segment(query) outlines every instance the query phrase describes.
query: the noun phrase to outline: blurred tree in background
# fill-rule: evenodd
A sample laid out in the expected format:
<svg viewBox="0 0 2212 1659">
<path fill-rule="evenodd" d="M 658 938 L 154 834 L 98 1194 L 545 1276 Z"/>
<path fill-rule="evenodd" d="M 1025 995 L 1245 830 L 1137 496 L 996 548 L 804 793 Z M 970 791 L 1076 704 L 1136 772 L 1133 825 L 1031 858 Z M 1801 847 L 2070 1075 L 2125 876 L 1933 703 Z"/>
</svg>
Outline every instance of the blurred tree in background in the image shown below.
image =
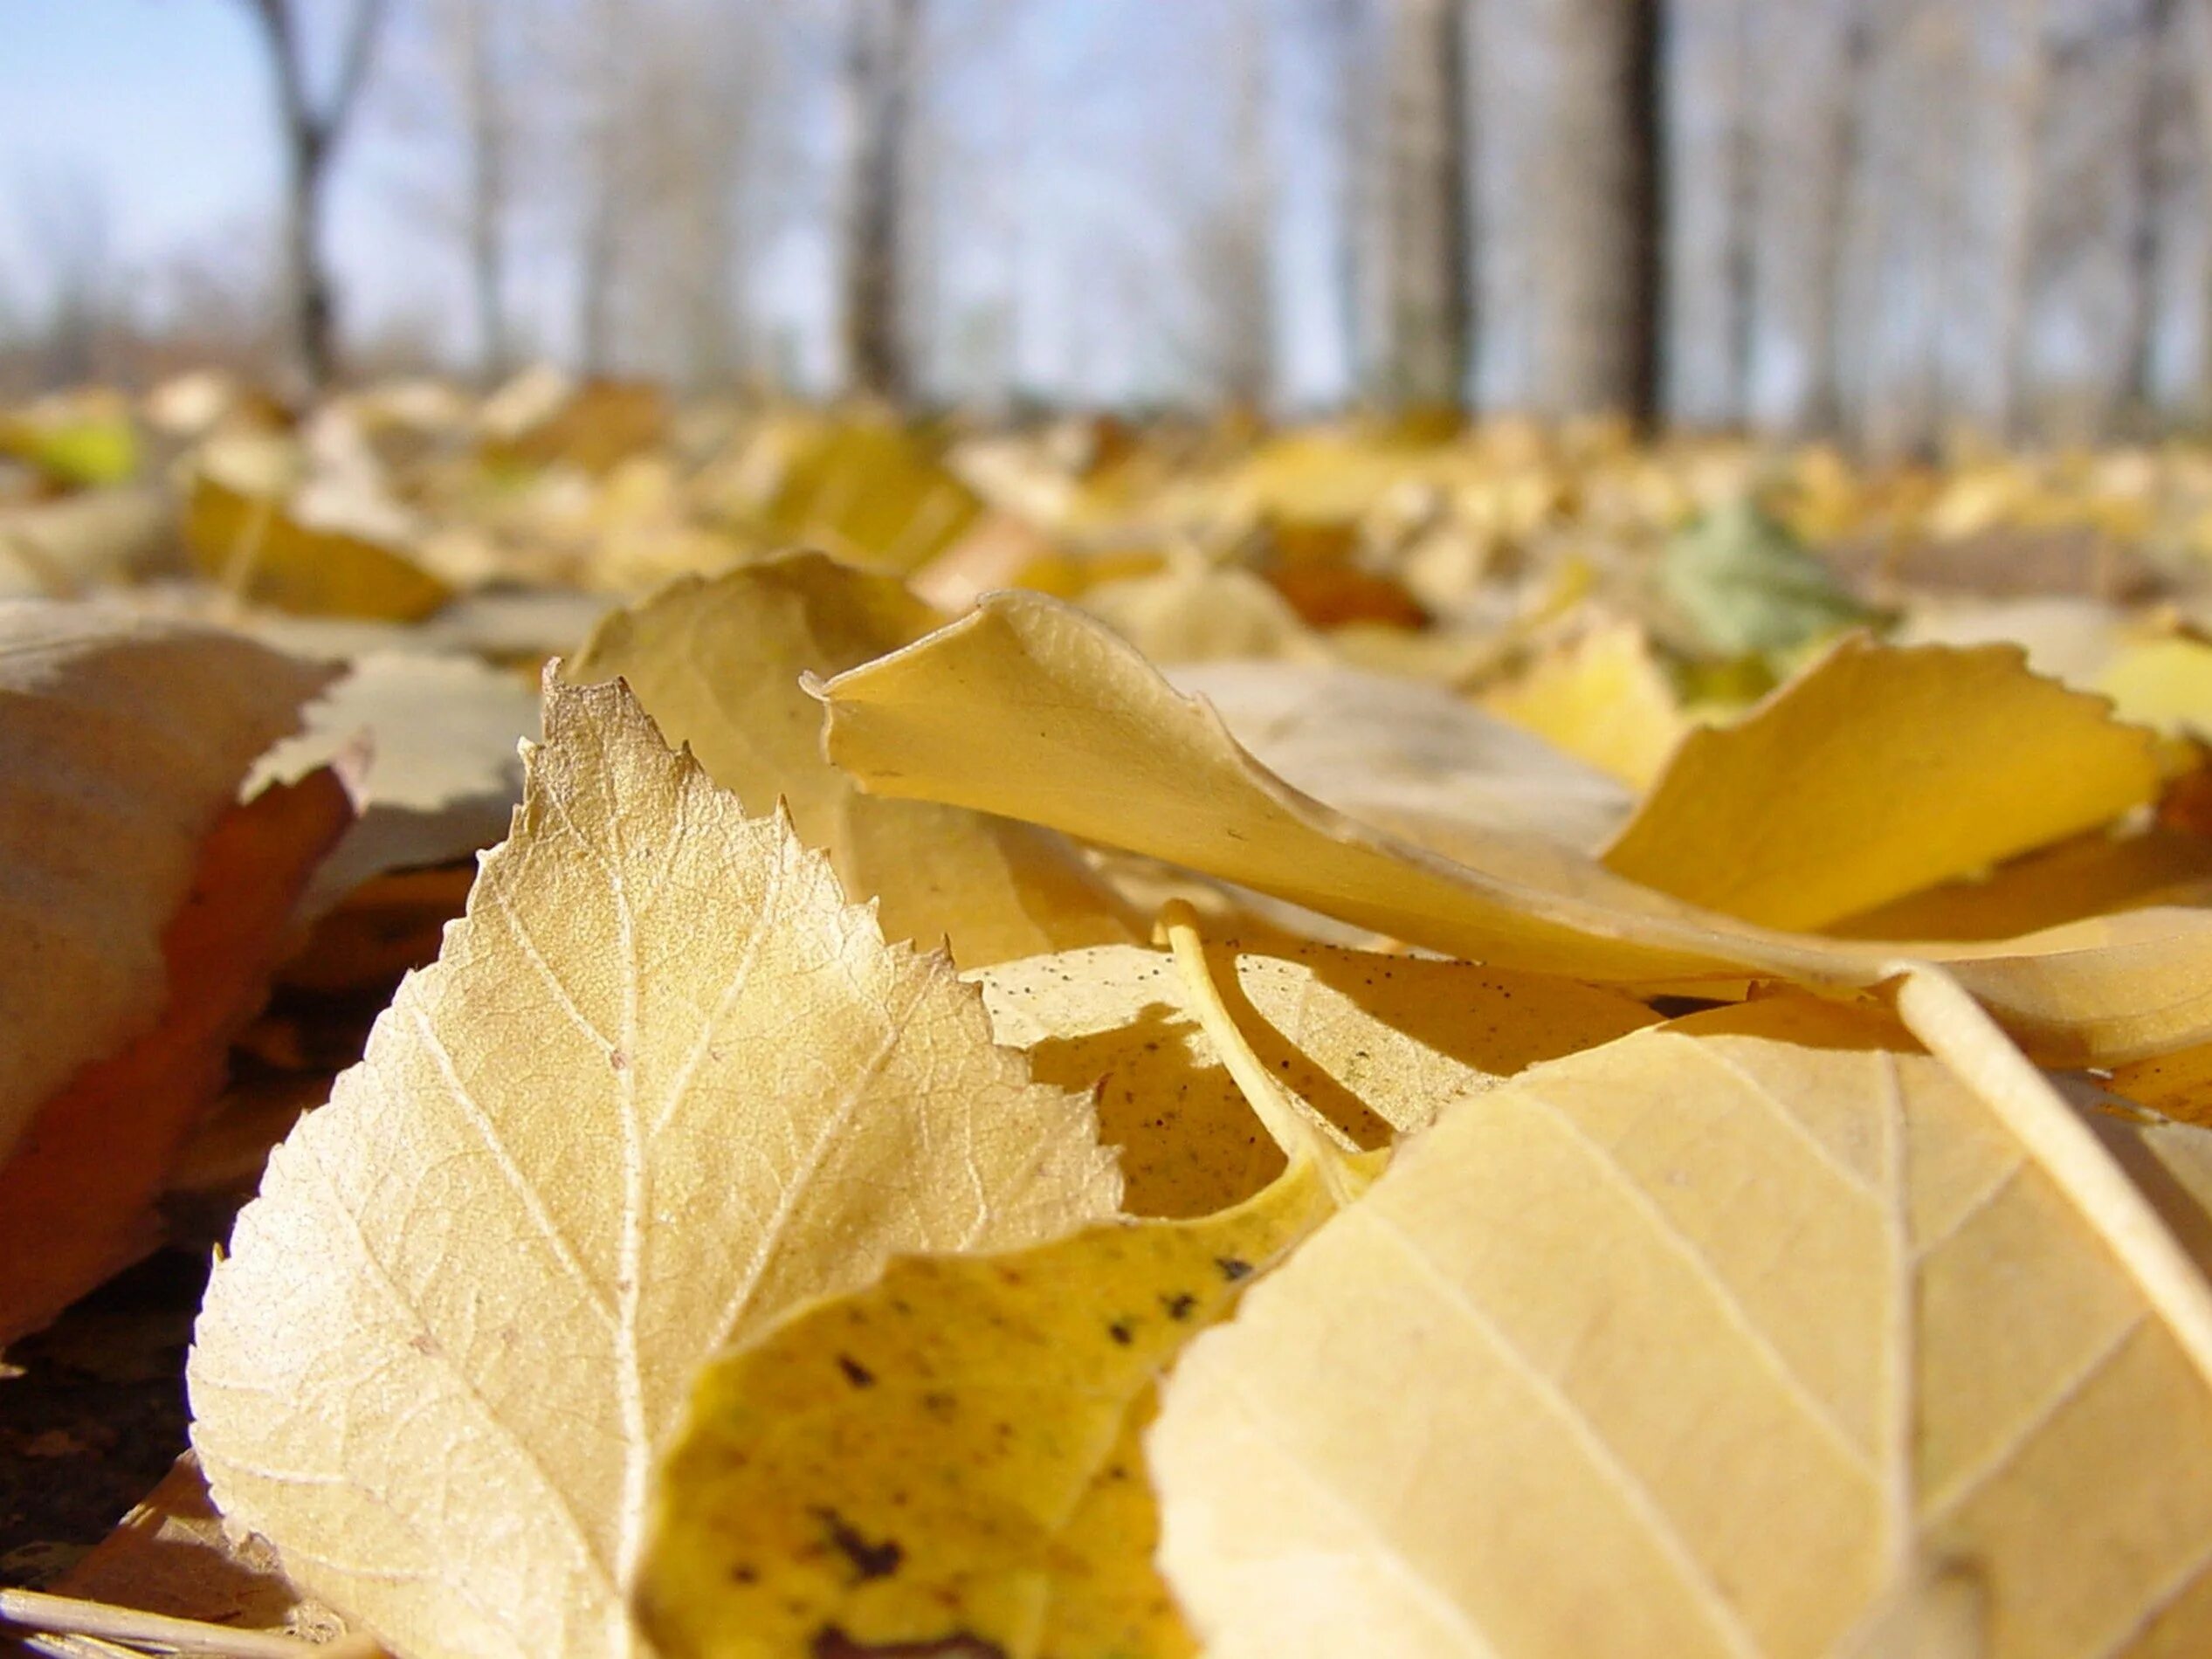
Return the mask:
<svg viewBox="0 0 2212 1659">
<path fill-rule="evenodd" d="M 194 355 L 231 358 L 317 385 L 344 367 L 465 368 L 487 383 L 544 356 L 585 373 L 651 375 L 691 387 L 865 393 L 904 404 L 1452 408 L 1835 434 L 1896 454 L 1967 429 L 2013 438 L 2137 432 L 2204 418 L 2212 397 L 2212 0 L 238 0 L 265 45 L 283 188 L 266 225 L 120 270 L 94 189 L 17 182 L 18 246 L 41 279 L 0 305 L 0 370 L 15 385 L 146 376 Z M 413 162 L 341 186 L 403 200 L 428 272 L 403 300 L 333 258 L 323 222 L 366 134 Z"/>
</svg>

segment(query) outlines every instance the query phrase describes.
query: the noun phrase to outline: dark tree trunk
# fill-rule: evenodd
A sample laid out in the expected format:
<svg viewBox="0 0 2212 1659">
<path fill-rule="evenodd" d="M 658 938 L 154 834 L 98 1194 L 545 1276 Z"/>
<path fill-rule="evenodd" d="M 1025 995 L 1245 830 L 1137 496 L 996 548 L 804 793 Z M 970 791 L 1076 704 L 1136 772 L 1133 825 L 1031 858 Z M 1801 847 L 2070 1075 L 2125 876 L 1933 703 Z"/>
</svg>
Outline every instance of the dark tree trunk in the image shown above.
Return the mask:
<svg viewBox="0 0 2212 1659">
<path fill-rule="evenodd" d="M 1648 416 L 1655 397 L 1657 341 L 1657 167 L 1661 116 L 1657 107 L 1657 0 L 1550 0 L 1555 88 L 1543 151 L 1544 205 L 1537 227 L 1535 406 L 1555 416 L 1607 413 Z"/>
<path fill-rule="evenodd" d="M 296 371 L 311 394 L 327 389 L 339 372 L 337 306 L 334 283 L 324 256 L 322 230 L 328 173 L 362 93 L 389 0 L 355 0 L 333 84 L 326 98 L 318 104 L 309 90 L 307 68 L 293 0 L 247 0 L 270 53 L 286 159 L 284 245 L 289 354 Z"/>
<path fill-rule="evenodd" d="M 1383 217 L 1379 237 L 1380 339 L 1371 359 L 1370 398 L 1387 408 L 1451 408 L 1467 399 L 1475 327 L 1467 184 L 1470 146 L 1466 112 L 1465 25 L 1462 0 L 1390 0 L 1384 70 L 1384 148 L 1381 197 L 1367 205 Z"/>
<path fill-rule="evenodd" d="M 850 389 L 901 403 L 913 392 L 912 368 L 903 313 L 907 207 L 903 175 L 911 117 L 922 0 L 854 0 L 844 71 L 851 146 L 845 209 L 841 328 Z"/>
</svg>

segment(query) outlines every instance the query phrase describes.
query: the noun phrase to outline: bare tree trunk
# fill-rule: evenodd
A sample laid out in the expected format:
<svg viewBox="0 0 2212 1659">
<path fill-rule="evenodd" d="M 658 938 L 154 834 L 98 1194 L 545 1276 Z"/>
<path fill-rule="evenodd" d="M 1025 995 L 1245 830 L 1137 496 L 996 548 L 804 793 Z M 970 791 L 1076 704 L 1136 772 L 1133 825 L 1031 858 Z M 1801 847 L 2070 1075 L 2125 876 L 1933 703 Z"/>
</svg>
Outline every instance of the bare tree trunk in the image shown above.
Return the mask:
<svg viewBox="0 0 2212 1659">
<path fill-rule="evenodd" d="M 1373 72 L 1363 23 L 1366 9 L 1362 0 L 1313 0 L 1302 14 L 1314 54 L 1325 68 L 1326 94 L 1321 119 L 1329 133 L 1336 166 L 1333 189 L 1335 233 L 1330 271 L 1333 307 L 1348 384 L 1361 384 L 1365 332 L 1362 327 L 1363 229 L 1370 218 L 1368 200 L 1369 163 L 1367 114 L 1374 107 Z"/>
<path fill-rule="evenodd" d="M 1465 401 L 1475 327 L 1470 249 L 1464 12 L 1461 0 L 1389 0 L 1382 172 L 1388 185 L 1368 206 L 1382 217 L 1377 233 L 1381 314 L 1368 392 L 1386 408 L 1456 408 Z"/>
<path fill-rule="evenodd" d="M 512 365 L 506 296 L 506 219 L 509 203 L 511 122 L 494 41 L 491 0 L 463 0 L 455 21 L 468 149 L 466 235 L 481 381 L 492 385 L 504 377 Z"/>
<path fill-rule="evenodd" d="M 620 210 L 629 182 L 624 89 L 632 55 L 621 38 L 621 0 L 592 0 L 586 34 L 584 164 L 586 193 L 578 251 L 577 334 L 580 364 L 586 376 L 603 375 L 611 369 L 614 355 L 614 306 L 620 255 Z"/>
<path fill-rule="evenodd" d="M 1994 299 L 1998 312 L 1994 335 L 1998 385 L 1994 410 L 2001 430 L 2016 439 L 2026 430 L 2031 367 L 2029 355 L 2035 256 L 2038 243 L 2042 145 L 2051 66 L 2047 36 L 2047 0 L 2014 0 L 2015 28 L 2019 33 L 2020 65 L 2007 91 L 2011 130 L 2006 153 L 2009 195 Z"/>
<path fill-rule="evenodd" d="M 1541 162 L 1544 210 L 1536 226 L 1534 404 L 1551 415 L 1613 413 L 1649 416 L 1655 396 L 1657 205 L 1655 194 L 1661 113 L 1654 106 L 1658 19 L 1657 0 L 1548 0 L 1554 80 Z"/>
<path fill-rule="evenodd" d="M 1757 0 L 1735 0 L 1731 24 L 1731 110 L 1726 153 L 1728 176 L 1726 257 L 1727 390 L 1732 421 L 1747 425 L 1754 404 L 1759 324 L 1761 204 L 1760 176 L 1762 73 L 1760 62 Z"/>
<path fill-rule="evenodd" d="M 334 379 L 338 365 L 335 290 L 323 252 L 322 223 L 328 173 L 364 86 L 389 6 L 388 0 L 355 0 L 342 39 L 334 80 L 326 98 L 318 103 L 309 90 L 307 62 L 293 0 L 245 0 L 260 29 L 272 61 L 285 156 L 285 256 L 289 342 L 296 369 L 310 391 L 320 391 Z"/>
<path fill-rule="evenodd" d="M 2198 148 L 2196 169 L 2201 217 L 2212 224 L 2212 0 L 2181 0 L 2184 26 L 2180 31 L 2187 48 Z M 2212 417 L 2212 247 L 2208 247 L 2200 280 L 2198 341 L 2199 417 Z"/>
<path fill-rule="evenodd" d="M 1813 244 L 1808 258 L 1807 335 L 1804 344 L 1809 369 L 1799 418 L 1801 430 L 1830 434 L 1840 430 L 1843 415 L 1841 364 L 1848 351 L 1843 299 L 1864 153 L 1863 111 L 1875 37 L 1871 0 L 1839 0 L 1844 10 L 1835 73 L 1836 84 L 1824 155 L 1809 187 L 1816 195 L 1812 217 Z"/>
<path fill-rule="evenodd" d="M 103 341 L 116 320 L 114 244 L 108 198 L 96 179 L 68 172 L 48 176 L 34 174 L 27 182 L 21 229 L 14 239 L 20 252 L 29 255 L 43 275 L 48 299 L 38 331 L 38 379 L 43 387 L 88 384 L 100 375 Z"/>
<path fill-rule="evenodd" d="M 2133 220 L 2129 245 L 2129 307 L 2126 338 L 2121 355 L 2126 376 L 2119 414 L 2124 419 L 2144 420 L 2157 403 L 2157 333 L 2160 277 L 2164 260 L 2165 143 L 2168 104 L 2164 68 L 2174 52 L 2174 0 L 2147 0 L 2141 28 L 2140 85 L 2136 108 Z"/>
<path fill-rule="evenodd" d="M 1225 327 L 1219 385 L 1230 402 L 1253 410 L 1265 408 L 1274 388 L 1274 304 L 1271 252 L 1274 195 L 1267 127 L 1270 96 L 1264 0 L 1240 0 L 1236 18 L 1231 192 L 1223 250 L 1228 256 L 1217 278 L 1223 288 L 1220 306 Z"/>
<path fill-rule="evenodd" d="M 851 0 L 844 72 L 851 148 L 844 217 L 841 322 L 848 386 L 855 391 L 899 403 L 910 396 L 913 382 L 903 310 L 903 259 L 908 250 L 904 170 L 920 31 L 920 0 Z"/>
</svg>

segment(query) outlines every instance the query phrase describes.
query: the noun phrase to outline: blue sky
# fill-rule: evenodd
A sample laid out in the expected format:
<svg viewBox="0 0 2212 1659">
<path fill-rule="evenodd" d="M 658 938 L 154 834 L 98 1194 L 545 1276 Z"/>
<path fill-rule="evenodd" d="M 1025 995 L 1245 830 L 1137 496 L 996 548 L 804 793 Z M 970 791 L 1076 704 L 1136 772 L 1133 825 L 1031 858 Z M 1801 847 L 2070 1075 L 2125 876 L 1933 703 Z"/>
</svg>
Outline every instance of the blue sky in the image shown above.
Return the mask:
<svg viewBox="0 0 2212 1659">
<path fill-rule="evenodd" d="M 278 178 L 272 97 L 260 43 L 239 0 L 0 0 L 0 290 L 38 304 L 50 279 L 31 240 L 38 204 L 60 193 L 92 193 L 106 210 L 117 265 L 128 278 L 187 250 L 217 264 L 236 252 L 236 242 L 265 235 L 274 222 Z M 386 182 L 395 158 L 393 141 L 366 127 L 346 155 L 333 191 L 333 247 L 343 268 L 383 293 L 364 296 L 370 303 L 395 299 L 394 204 Z"/>
<path fill-rule="evenodd" d="M 127 249 L 141 252 L 166 245 L 265 203 L 273 185 L 265 88 L 245 10 L 233 0 L 0 0 L 0 182 L 12 197 L 36 178 L 61 182 L 81 177 L 105 190 Z"/>
</svg>

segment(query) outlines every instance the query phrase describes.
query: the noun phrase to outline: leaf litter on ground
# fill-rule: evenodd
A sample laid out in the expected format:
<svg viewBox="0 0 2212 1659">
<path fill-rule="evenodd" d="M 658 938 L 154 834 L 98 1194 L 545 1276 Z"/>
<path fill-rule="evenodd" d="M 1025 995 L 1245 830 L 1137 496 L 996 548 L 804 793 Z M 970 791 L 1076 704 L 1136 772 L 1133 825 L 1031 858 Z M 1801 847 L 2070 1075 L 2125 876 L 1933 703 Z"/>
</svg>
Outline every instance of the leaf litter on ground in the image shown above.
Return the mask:
<svg viewBox="0 0 2212 1659">
<path fill-rule="evenodd" d="M 817 416 L 678 419 L 651 389 L 538 380 L 487 404 L 364 393 L 290 427 L 249 396 L 156 398 L 163 444 L 197 445 L 200 589 L 144 542 L 142 482 L 64 467 L 38 486 L 114 519 L 83 546 L 0 535 L 38 587 L 164 576 L 113 602 L 265 669 L 279 729 L 320 680 L 222 625 L 387 677 L 377 696 L 313 713 L 327 751 L 383 722 L 406 834 L 315 872 L 321 919 L 279 995 L 389 1001 L 366 1057 L 279 1148 L 208 1297 L 192 1377 L 220 1527 L 183 1469 L 123 1550 L 63 1589 L 276 1632 L 313 1599 L 401 1654 L 647 1652 L 1110 1654 L 1324 1651 L 2157 1653 L 2202 1646 L 2209 1147 L 2194 1125 L 2212 1039 L 2197 735 L 2212 728 L 2191 608 L 2212 466 L 2189 453 L 2071 473 L 2013 457 L 1912 482 L 1802 456 L 1506 428 L 1175 438 L 1099 423 L 983 439 Z M 2169 608 L 2053 609 L 2104 565 L 2038 554 L 1982 611 L 1914 589 L 1950 545 L 1970 570 L 2007 526 L 2160 547 Z M 177 974 L 159 948 L 235 782 L 275 729 L 226 758 L 147 889 L 135 999 L 56 1080 L 125 1058 Z M 549 695 L 526 801 L 430 968 L 414 976 L 515 787 L 503 745 L 532 711 L 522 678 L 615 606 Z M 240 1041 L 256 1067 L 341 1050 L 289 1000 Z M 404 757 L 439 722 L 482 735 L 444 783 Z M 900 587 L 905 571 L 956 609 L 996 575 L 1050 588 L 954 615 Z M 2069 677 L 2065 690 L 1987 643 L 2009 638 Z M 1404 1154 L 1370 1191 L 1350 1148 Z M 88 844 L 86 892 L 125 866 Z M 141 798 L 128 759 L 96 789 Z M 856 562 L 771 551 L 796 535 Z"/>
</svg>

